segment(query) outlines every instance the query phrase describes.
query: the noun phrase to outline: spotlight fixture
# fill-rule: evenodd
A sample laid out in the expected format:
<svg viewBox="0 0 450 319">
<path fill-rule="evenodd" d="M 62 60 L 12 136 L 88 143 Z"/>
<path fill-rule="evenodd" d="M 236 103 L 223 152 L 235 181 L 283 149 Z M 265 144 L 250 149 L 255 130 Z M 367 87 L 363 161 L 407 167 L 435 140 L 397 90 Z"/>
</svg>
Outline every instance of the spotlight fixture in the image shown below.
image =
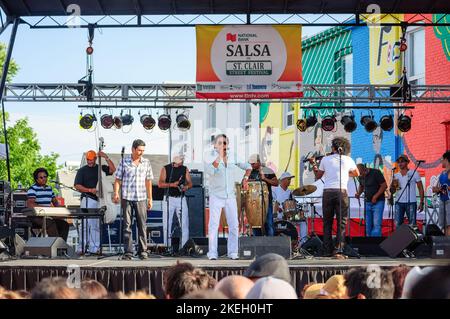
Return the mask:
<svg viewBox="0 0 450 319">
<path fill-rule="evenodd" d="M 298 120 L 297 121 L 297 127 L 299 131 L 304 132 L 309 128 L 315 126 L 317 122 L 317 118 L 315 114 L 313 112 L 313 114 L 305 119 L 306 118 L 302 118 Z"/>
<path fill-rule="evenodd" d="M 190 129 L 191 125 L 190 120 L 189 122 L 188 116 L 184 113 L 177 115 L 176 120 L 177 125 L 178 129 L 182 131 L 186 131 Z"/>
<path fill-rule="evenodd" d="M 134 119 L 132 115 L 130 114 L 126 114 L 122 116 L 121 117 L 121 121 L 122 119 L 123 126 L 127 126 L 132 125 L 132 124 L 134 121 Z"/>
<path fill-rule="evenodd" d="M 352 112 L 352 114 L 342 116 L 341 120 L 341 124 L 344 126 L 344 130 L 349 133 L 350 133 L 356 130 L 357 126 L 357 124 L 355 120 L 355 117 Z"/>
<path fill-rule="evenodd" d="M 114 120 L 112 115 L 108 114 L 104 114 L 103 116 L 102 114 L 100 121 L 101 125 L 104 129 L 108 129 L 112 128 L 114 124 Z"/>
<path fill-rule="evenodd" d="M 114 127 L 117 129 L 121 129 L 123 125 L 122 118 L 122 116 L 115 116 L 113 119 L 114 123 Z"/>
<path fill-rule="evenodd" d="M 411 128 L 411 117 L 403 114 L 399 116 L 397 124 L 398 128 L 401 132 L 408 132 Z"/>
<path fill-rule="evenodd" d="M 306 119 L 302 118 L 297 120 L 296 125 L 299 131 L 301 132 L 305 132 L 307 128 Z"/>
<path fill-rule="evenodd" d="M 94 51 L 93 47 L 92 46 L 88 46 L 86 49 L 87 56 L 88 55 L 92 55 Z"/>
<path fill-rule="evenodd" d="M 94 114 L 84 114 L 86 115 L 82 116 L 79 122 L 79 125 L 84 129 L 88 129 L 92 128 L 94 122 L 97 120 Z"/>
<path fill-rule="evenodd" d="M 374 131 L 378 126 L 378 125 L 374 119 L 374 117 L 372 111 L 370 111 L 370 115 L 365 115 L 361 117 L 361 122 L 360 120 L 361 125 L 363 125 L 366 131 L 369 132 L 369 133 Z"/>
<path fill-rule="evenodd" d="M 334 115 L 332 116 L 328 115 L 323 118 L 321 124 L 323 131 L 333 131 L 335 128 L 336 119 Z"/>
<path fill-rule="evenodd" d="M 158 121 L 158 127 L 161 129 L 159 130 L 165 131 L 169 129 L 171 125 L 171 119 L 170 115 L 166 114 L 163 114 L 159 116 Z"/>
<path fill-rule="evenodd" d="M 156 124 L 155 120 L 151 115 L 145 114 L 141 116 L 140 121 L 144 128 L 144 129 L 149 130 L 153 129 L 154 128 Z"/>
<path fill-rule="evenodd" d="M 380 124 L 379 124 L 381 129 L 385 131 L 389 131 L 393 129 L 394 123 L 392 115 L 388 114 L 390 115 L 383 115 L 380 119 Z"/>
</svg>

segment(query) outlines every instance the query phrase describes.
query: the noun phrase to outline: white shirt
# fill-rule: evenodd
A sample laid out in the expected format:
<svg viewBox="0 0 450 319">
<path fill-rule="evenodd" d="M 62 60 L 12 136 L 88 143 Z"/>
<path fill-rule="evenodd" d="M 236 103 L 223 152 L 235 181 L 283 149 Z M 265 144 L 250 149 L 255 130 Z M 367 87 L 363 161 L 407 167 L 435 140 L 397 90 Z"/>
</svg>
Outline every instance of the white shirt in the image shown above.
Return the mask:
<svg viewBox="0 0 450 319">
<path fill-rule="evenodd" d="M 278 187 L 272 187 L 272 190 L 273 200 L 278 202 L 281 205 L 287 200 L 290 198 L 291 194 L 291 191 L 288 187 L 285 191 L 281 186 L 276 186 Z"/>
<path fill-rule="evenodd" d="M 416 187 L 416 183 L 421 181 L 419 174 L 416 171 L 413 176 L 413 170 L 408 170 L 407 174 L 403 176 L 401 173 L 396 173 L 394 176 L 395 179 L 399 180 L 399 186 L 400 188 L 397 192 L 397 196 L 402 196 L 397 198 L 397 202 L 408 203 L 408 191 L 409 193 L 409 203 L 416 203 L 417 201 Z M 410 182 L 409 191 L 407 186 L 408 180 L 412 175 L 413 177 Z"/>
<path fill-rule="evenodd" d="M 340 155 L 336 154 L 331 154 L 333 155 L 326 156 L 322 159 L 318 170 L 324 171 L 324 174 L 322 178 L 324 182 L 324 189 L 338 189 L 347 190 L 347 186 L 349 178 L 349 172 L 356 170 L 357 168 L 356 164 L 352 158 L 345 155 L 341 155 L 342 161 L 341 166 L 339 162 Z M 341 167 L 341 174 L 339 174 L 340 165 Z M 341 182 L 339 186 L 339 184 L 339 178 Z"/>
</svg>

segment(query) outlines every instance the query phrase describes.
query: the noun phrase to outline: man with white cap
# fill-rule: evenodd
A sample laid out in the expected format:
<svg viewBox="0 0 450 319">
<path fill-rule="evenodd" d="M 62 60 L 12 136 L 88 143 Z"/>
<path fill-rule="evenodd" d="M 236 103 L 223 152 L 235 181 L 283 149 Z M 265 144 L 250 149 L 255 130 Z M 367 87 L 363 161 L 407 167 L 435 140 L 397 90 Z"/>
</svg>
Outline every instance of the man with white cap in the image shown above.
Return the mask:
<svg viewBox="0 0 450 319">
<path fill-rule="evenodd" d="M 268 192 L 268 200 L 269 204 L 266 210 L 266 219 L 264 227 L 265 229 L 265 235 L 270 236 L 274 236 L 273 221 L 273 206 L 272 187 L 277 187 L 279 183 L 277 178 L 273 170 L 261 163 L 260 157 L 257 153 L 250 156 L 248 161 L 252 168 L 252 170 L 249 177 L 249 181 L 263 182 L 267 184 Z M 257 229 L 253 229 L 254 235 L 262 235 L 262 231 L 260 234 Z"/>
<path fill-rule="evenodd" d="M 172 162 L 161 169 L 158 187 L 166 189 L 162 207 L 163 209 L 163 229 L 164 243 L 166 243 L 167 247 L 171 247 L 171 241 L 173 232 L 172 225 L 174 212 L 175 214 L 176 212 L 178 220 L 181 224 L 181 246 L 182 248 L 189 238 L 189 222 L 188 207 L 184 193 L 190 188 L 192 188 L 192 183 L 190 173 L 186 166 L 183 165 L 184 160 L 184 156 L 180 154 L 176 154 L 173 158 Z"/>
<path fill-rule="evenodd" d="M 273 200 L 275 202 L 275 206 L 277 210 L 277 211 L 273 213 L 277 213 L 277 219 L 282 219 L 282 207 L 283 203 L 287 200 L 292 200 L 292 192 L 289 188 L 290 185 L 292 180 L 295 176 L 291 175 L 291 173 L 287 172 L 283 172 L 280 177 L 279 180 L 279 186 L 272 188 Z"/>
<path fill-rule="evenodd" d="M 74 187 L 81 193 L 81 197 L 80 208 L 93 209 L 99 208 L 99 203 L 97 195 L 97 186 L 99 178 L 99 168 L 97 162 L 97 157 L 102 157 L 106 161 L 107 165 L 102 165 L 101 170 L 107 175 L 111 175 L 115 172 L 116 168 L 114 164 L 108 156 L 101 150 L 97 153 L 93 150 L 89 150 L 85 155 L 87 165 L 80 168 L 77 172 L 74 183 Z M 87 225 L 85 229 L 87 233 L 86 247 L 82 247 L 81 250 L 85 249 L 87 253 L 98 253 L 100 249 L 100 227 L 98 219 L 87 219 Z"/>
</svg>

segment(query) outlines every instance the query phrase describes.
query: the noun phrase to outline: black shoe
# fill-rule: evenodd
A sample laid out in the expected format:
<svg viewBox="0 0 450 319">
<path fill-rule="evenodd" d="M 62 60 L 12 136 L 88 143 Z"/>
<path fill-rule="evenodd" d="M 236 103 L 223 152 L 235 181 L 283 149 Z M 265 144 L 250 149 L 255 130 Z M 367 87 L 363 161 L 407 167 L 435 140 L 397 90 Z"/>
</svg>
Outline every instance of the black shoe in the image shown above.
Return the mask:
<svg viewBox="0 0 450 319">
<path fill-rule="evenodd" d="M 132 260 L 132 255 L 130 254 L 126 254 L 124 255 L 123 255 L 121 259 L 124 260 Z"/>
</svg>

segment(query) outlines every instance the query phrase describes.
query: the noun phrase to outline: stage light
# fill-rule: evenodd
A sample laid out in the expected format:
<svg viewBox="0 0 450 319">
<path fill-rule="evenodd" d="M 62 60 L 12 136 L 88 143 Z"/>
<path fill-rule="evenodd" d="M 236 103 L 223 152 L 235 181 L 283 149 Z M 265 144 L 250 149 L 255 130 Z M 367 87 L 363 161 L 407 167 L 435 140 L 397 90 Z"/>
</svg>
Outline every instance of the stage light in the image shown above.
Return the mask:
<svg viewBox="0 0 450 319">
<path fill-rule="evenodd" d="M 305 119 L 306 118 L 304 118 L 297 120 L 297 127 L 299 131 L 304 132 L 309 128 L 315 126 L 317 122 L 317 118 L 314 114 Z"/>
<path fill-rule="evenodd" d="M 114 120 L 111 114 L 105 114 L 101 116 L 101 126 L 105 129 L 111 129 L 114 124 Z"/>
<path fill-rule="evenodd" d="M 350 133 L 356 130 L 357 126 L 357 124 L 354 118 L 356 117 L 352 114 L 350 115 L 346 115 L 342 116 L 341 120 L 341 124 L 344 126 L 344 130 L 349 133 Z"/>
<path fill-rule="evenodd" d="M 360 122 L 364 127 L 367 132 L 373 132 L 378 126 L 378 125 L 374 119 L 374 118 L 372 111 L 370 115 L 365 115 L 361 117 L 361 121 Z"/>
<path fill-rule="evenodd" d="M 183 113 L 178 115 L 177 114 L 176 121 L 178 129 L 182 131 L 186 131 L 190 129 L 191 125 L 191 124 L 186 114 Z"/>
<path fill-rule="evenodd" d="M 410 117 L 406 115 L 402 114 L 398 119 L 397 125 L 399 130 L 402 132 L 408 132 L 411 128 L 411 117 Z"/>
<path fill-rule="evenodd" d="M 392 115 L 383 115 L 380 120 L 380 124 L 379 124 L 381 129 L 385 131 L 389 131 L 393 129 L 394 123 Z"/>
<path fill-rule="evenodd" d="M 158 128 L 159 126 L 160 130 L 165 131 L 169 129 L 170 129 L 171 124 L 171 120 L 170 115 L 166 114 L 163 114 L 159 116 L 158 121 Z"/>
<path fill-rule="evenodd" d="M 94 122 L 97 120 L 94 114 L 84 114 L 86 115 L 82 116 L 79 122 L 80 126 L 84 129 L 88 129 L 92 128 Z"/>
<path fill-rule="evenodd" d="M 336 119 L 334 115 L 332 116 L 325 116 L 322 120 L 321 125 L 323 130 L 326 131 L 333 131 L 335 128 Z"/>
<path fill-rule="evenodd" d="M 402 52 L 405 52 L 407 49 L 406 39 L 404 38 L 403 39 L 402 37 L 400 46 L 399 50 Z"/>
<path fill-rule="evenodd" d="M 127 126 L 132 125 L 132 124 L 134 121 L 134 119 L 132 115 L 130 114 L 126 114 L 122 116 L 121 117 L 121 121 L 122 119 L 123 126 Z"/>
<path fill-rule="evenodd" d="M 88 55 L 92 55 L 94 51 L 94 50 L 92 46 L 88 46 L 90 47 L 87 47 L 86 52 Z"/>
<path fill-rule="evenodd" d="M 121 116 L 115 116 L 113 119 L 114 123 L 114 127 L 117 129 L 121 129 L 123 125 L 122 118 Z"/>
<path fill-rule="evenodd" d="M 156 123 L 154 118 L 150 115 L 145 114 L 141 116 L 140 121 L 144 128 L 144 129 L 149 130 L 153 129 L 155 127 Z"/>
</svg>

